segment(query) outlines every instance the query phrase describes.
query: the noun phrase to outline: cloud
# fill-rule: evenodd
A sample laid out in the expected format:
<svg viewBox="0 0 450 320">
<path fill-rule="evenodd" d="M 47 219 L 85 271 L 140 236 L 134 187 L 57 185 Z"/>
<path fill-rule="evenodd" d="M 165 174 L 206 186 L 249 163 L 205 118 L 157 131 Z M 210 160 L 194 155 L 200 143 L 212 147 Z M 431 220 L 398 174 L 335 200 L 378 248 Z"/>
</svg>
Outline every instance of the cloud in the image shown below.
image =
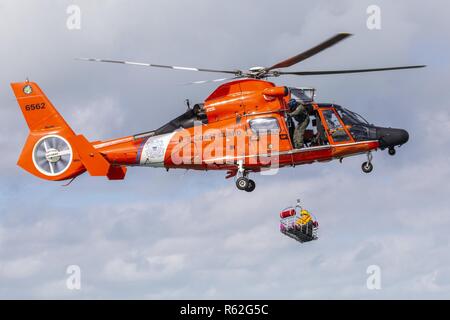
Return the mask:
<svg viewBox="0 0 450 320">
<path fill-rule="evenodd" d="M 183 271 L 184 255 L 179 254 L 177 255 L 162 255 L 150 256 L 139 263 L 125 261 L 120 258 L 116 258 L 106 263 L 104 271 L 106 278 L 111 281 L 139 281 L 166 278 L 171 275 Z"/>
<path fill-rule="evenodd" d="M 42 262 L 38 259 L 30 257 L 21 258 L 14 260 L 7 261 L 0 264 L 0 278 L 4 277 L 12 279 L 23 278 L 27 278 L 31 276 L 36 276 L 36 274 L 42 266 Z"/>
<path fill-rule="evenodd" d="M 72 112 L 73 121 L 71 123 L 72 129 L 77 128 L 81 132 L 88 137 L 94 137 L 98 139 L 104 137 L 110 137 L 122 127 L 124 122 L 124 110 L 118 106 L 118 102 L 109 97 L 103 97 L 101 99 L 80 105 L 76 104 L 68 107 Z"/>
</svg>

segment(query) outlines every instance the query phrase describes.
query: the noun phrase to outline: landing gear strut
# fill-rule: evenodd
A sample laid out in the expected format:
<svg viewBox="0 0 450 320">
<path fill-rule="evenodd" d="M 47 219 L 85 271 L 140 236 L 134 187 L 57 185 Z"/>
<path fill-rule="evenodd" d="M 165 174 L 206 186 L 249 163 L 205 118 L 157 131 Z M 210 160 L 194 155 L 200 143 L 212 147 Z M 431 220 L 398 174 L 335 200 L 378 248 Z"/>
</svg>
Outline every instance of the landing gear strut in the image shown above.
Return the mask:
<svg viewBox="0 0 450 320">
<path fill-rule="evenodd" d="M 243 168 L 243 161 L 239 159 L 238 164 L 238 173 L 237 173 L 239 177 L 236 181 L 236 187 L 240 190 L 248 192 L 253 192 L 256 186 L 256 185 L 254 181 L 248 178 L 248 171 Z"/>
<path fill-rule="evenodd" d="M 363 172 L 365 173 L 369 173 L 373 171 L 373 166 L 371 162 L 373 158 L 373 157 L 370 151 L 369 153 L 368 151 L 367 156 L 367 162 L 364 162 L 361 167 Z"/>
</svg>

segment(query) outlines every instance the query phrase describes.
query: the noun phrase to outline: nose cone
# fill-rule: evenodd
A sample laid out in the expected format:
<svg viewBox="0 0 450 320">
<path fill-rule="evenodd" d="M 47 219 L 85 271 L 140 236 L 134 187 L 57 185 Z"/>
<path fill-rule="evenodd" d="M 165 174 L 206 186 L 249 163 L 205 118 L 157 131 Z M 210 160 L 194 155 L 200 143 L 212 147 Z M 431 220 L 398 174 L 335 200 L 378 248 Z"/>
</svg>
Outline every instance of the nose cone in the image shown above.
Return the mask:
<svg viewBox="0 0 450 320">
<path fill-rule="evenodd" d="M 392 147 L 405 144 L 409 139 L 409 135 L 407 131 L 403 129 L 376 127 L 377 137 L 378 141 L 379 139 L 380 147 L 383 149 Z"/>
</svg>

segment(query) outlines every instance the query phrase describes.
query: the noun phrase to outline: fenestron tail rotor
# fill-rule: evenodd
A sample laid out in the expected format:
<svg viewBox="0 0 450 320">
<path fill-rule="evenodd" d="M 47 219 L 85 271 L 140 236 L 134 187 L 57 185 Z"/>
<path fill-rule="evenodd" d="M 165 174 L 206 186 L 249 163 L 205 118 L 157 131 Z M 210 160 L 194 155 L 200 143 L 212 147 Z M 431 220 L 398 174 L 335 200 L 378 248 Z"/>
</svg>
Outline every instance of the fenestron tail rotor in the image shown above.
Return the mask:
<svg viewBox="0 0 450 320">
<path fill-rule="evenodd" d="M 68 169 L 72 161 L 72 149 L 69 143 L 63 137 L 56 135 L 47 135 L 39 140 L 35 145 L 32 155 L 33 161 L 37 169 L 43 174 L 49 176 L 55 176 L 61 174 Z"/>
<path fill-rule="evenodd" d="M 279 69 L 287 68 L 299 63 L 325 50 L 346 39 L 352 35 L 348 33 L 339 33 L 327 40 L 301 53 L 275 64 L 270 67 L 252 67 L 245 71 L 237 69 L 233 70 L 215 69 L 165 65 L 119 60 L 100 59 L 92 58 L 78 58 L 81 60 L 96 62 L 101 62 L 141 66 L 163 68 L 176 70 L 193 71 L 230 74 L 235 76 L 231 78 L 224 78 L 212 80 L 204 80 L 192 82 L 191 84 L 200 84 L 212 82 L 217 82 L 230 80 L 238 78 L 247 78 L 262 79 L 270 77 L 277 77 L 283 75 L 310 76 L 317 75 L 328 75 L 349 74 L 400 70 L 422 68 L 426 65 L 417 65 L 379 68 L 361 69 L 328 70 L 322 71 L 282 71 Z"/>
</svg>

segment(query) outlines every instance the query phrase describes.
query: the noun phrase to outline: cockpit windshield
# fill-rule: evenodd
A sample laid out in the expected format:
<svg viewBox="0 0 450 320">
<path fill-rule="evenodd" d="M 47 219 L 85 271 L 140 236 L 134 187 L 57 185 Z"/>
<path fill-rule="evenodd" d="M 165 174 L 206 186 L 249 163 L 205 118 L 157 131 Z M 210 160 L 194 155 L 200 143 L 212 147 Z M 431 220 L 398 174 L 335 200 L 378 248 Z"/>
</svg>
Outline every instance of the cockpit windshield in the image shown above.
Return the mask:
<svg viewBox="0 0 450 320">
<path fill-rule="evenodd" d="M 362 116 L 357 113 L 336 105 L 334 107 L 343 121 L 345 125 L 356 125 L 361 124 L 368 125 L 369 123 Z"/>
<path fill-rule="evenodd" d="M 367 120 L 357 113 L 349 110 L 337 105 L 334 105 L 335 110 L 336 110 L 347 128 L 348 128 L 351 134 L 356 141 L 361 141 L 372 140 L 376 138 L 376 131 L 373 126 L 369 124 Z"/>
</svg>

